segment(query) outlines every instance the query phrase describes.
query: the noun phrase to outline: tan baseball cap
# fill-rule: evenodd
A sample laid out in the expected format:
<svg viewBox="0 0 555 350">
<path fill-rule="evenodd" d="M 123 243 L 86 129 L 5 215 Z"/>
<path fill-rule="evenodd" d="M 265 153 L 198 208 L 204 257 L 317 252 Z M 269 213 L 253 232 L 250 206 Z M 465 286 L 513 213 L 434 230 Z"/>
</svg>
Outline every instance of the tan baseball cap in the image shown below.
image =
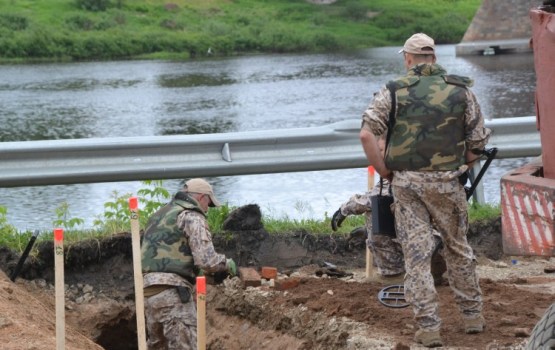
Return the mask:
<svg viewBox="0 0 555 350">
<path fill-rule="evenodd" d="M 427 35 L 423 33 L 418 33 L 413 35 L 408 39 L 406 41 L 403 47 L 399 52 L 400 53 L 406 52 L 412 54 L 435 54 L 435 43 L 433 39 Z"/>
<path fill-rule="evenodd" d="M 210 207 L 216 207 L 221 205 L 219 201 L 215 197 L 212 187 L 206 180 L 199 178 L 194 178 L 187 181 L 184 186 L 186 191 L 189 192 L 205 194 L 209 196 L 211 200 Z"/>
</svg>

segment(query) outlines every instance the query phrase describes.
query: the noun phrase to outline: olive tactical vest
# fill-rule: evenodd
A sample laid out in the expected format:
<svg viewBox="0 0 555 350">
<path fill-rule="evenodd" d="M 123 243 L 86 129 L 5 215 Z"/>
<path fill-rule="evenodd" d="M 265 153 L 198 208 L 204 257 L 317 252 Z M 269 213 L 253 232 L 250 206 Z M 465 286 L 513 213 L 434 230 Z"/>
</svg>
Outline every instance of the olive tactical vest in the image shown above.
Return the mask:
<svg viewBox="0 0 555 350">
<path fill-rule="evenodd" d="M 409 75 L 388 83 L 388 88 L 395 93 L 395 107 L 397 111 L 389 143 L 386 151 L 385 162 L 388 168 L 392 170 L 435 171 L 446 171 L 456 169 L 465 162 L 465 149 L 464 116 L 467 105 L 466 100 L 466 88 L 472 84 L 471 80 L 465 77 L 449 75 L 442 75 L 446 72 L 437 65 L 431 65 L 432 75 Z"/>
<path fill-rule="evenodd" d="M 187 239 L 183 233 L 178 227 L 177 222 L 177 218 L 180 213 L 185 210 L 194 210 L 204 214 L 196 201 L 183 193 L 180 193 L 180 199 L 174 199 L 160 209 L 150 218 L 144 235 L 141 249 L 142 257 L 142 273 L 157 272 L 168 272 L 177 274 L 189 280 L 194 280 L 196 276 L 192 254 Z"/>
</svg>

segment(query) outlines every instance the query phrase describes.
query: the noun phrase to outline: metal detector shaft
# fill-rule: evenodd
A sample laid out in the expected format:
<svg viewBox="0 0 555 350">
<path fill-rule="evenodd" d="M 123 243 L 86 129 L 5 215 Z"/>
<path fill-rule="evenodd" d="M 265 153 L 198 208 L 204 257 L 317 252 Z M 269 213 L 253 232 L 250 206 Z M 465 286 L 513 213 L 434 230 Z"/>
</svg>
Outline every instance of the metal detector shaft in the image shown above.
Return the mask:
<svg viewBox="0 0 555 350">
<path fill-rule="evenodd" d="M 18 275 L 36 239 L 40 231 L 36 230 L 35 230 L 23 253 L 20 258 L 10 278 L 12 282 L 14 282 Z"/>
<path fill-rule="evenodd" d="M 485 149 L 481 153 L 487 156 L 487 158 L 485 162 L 477 176 L 475 178 L 470 187 L 466 192 L 467 199 L 468 201 L 473 194 L 481 179 L 487 170 L 492 161 L 495 157 L 497 153 L 498 149 L 494 147 L 495 148 Z"/>
</svg>

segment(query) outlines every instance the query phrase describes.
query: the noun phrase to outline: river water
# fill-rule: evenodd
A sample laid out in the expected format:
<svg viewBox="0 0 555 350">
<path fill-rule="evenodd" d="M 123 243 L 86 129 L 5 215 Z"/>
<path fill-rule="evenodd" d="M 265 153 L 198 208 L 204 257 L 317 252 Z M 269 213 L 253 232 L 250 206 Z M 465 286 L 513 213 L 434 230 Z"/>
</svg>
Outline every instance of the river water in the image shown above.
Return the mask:
<svg viewBox="0 0 555 350">
<path fill-rule="evenodd" d="M 358 119 L 379 87 L 388 80 L 404 73 L 401 55 L 397 55 L 398 47 L 385 47 L 346 53 L 305 55 L 265 55 L 182 62 L 156 61 L 131 61 L 12 65 L 0 65 L 0 141 L 20 141 L 53 139 L 215 133 L 318 126 L 347 119 Z M 341 170 L 209 178 L 220 200 L 234 206 L 254 203 L 259 204 L 264 214 L 277 218 L 307 219 L 329 217 L 352 193 L 363 192 L 367 186 L 366 169 Z M 532 53 L 491 56 L 456 57 L 454 45 L 438 46 L 438 60 L 450 73 L 470 76 L 475 79 L 475 90 L 486 119 L 535 115 L 534 101 L 535 77 Z M 85 219 L 85 228 L 91 227 L 93 220 L 104 212 L 103 203 L 113 200 L 113 194 L 134 193 L 144 185 L 139 182 L 117 182 L 92 184 L 10 188 L 0 189 L 0 205 L 8 208 L 8 221 L 21 230 L 50 230 L 56 217 L 56 208 L 66 202 L 69 206 L 69 216 Z M 484 179 L 486 202 L 499 203 L 499 179 L 505 172 L 526 163 L 528 159 L 494 160 Z M 182 179 L 166 180 L 165 185 L 172 193 L 182 185 Z"/>
</svg>

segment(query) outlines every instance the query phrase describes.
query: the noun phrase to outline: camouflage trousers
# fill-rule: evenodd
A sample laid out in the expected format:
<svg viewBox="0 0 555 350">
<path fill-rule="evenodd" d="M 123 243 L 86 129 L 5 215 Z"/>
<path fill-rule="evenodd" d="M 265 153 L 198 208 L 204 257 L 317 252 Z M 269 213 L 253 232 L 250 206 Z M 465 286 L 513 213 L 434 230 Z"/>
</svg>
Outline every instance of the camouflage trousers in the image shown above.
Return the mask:
<svg viewBox="0 0 555 350">
<path fill-rule="evenodd" d="M 145 298 L 145 313 L 147 333 L 148 336 L 147 343 L 148 350 L 197 350 L 197 335 L 196 306 L 192 298 L 189 302 L 185 303 L 182 302 L 176 288 L 170 288 L 150 297 Z"/>
<path fill-rule="evenodd" d="M 466 195 L 456 179 L 448 183 L 423 182 L 404 186 L 393 186 L 395 201 L 395 214 L 397 234 L 403 248 L 406 269 L 405 286 L 405 298 L 411 303 L 417 324 L 422 329 L 428 331 L 438 331 L 442 323 L 438 313 L 439 302 L 430 268 L 432 255 L 439 241 L 438 234 L 444 245 L 442 254 L 447 264 L 447 278 L 455 296 L 455 300 L 463 317 L 469 319 L 478 317 L 482 310 L 482 295 L 476 272 L 476 260 L 472 249 L 467 240 L 468 219 Z"/>
<path fill-rule="evenodd" d="M 372 234 L 371 232 L 371 228 L 367 228 L 368 236 L 366 243 L 373 255 L 374 263 L 377 267 L 380 274 L 385 276 L 390 275 L 397 275 L 405 272 L 403 252 L 401 246 L 396 238 L 384 235 Z"/>
</svg>

